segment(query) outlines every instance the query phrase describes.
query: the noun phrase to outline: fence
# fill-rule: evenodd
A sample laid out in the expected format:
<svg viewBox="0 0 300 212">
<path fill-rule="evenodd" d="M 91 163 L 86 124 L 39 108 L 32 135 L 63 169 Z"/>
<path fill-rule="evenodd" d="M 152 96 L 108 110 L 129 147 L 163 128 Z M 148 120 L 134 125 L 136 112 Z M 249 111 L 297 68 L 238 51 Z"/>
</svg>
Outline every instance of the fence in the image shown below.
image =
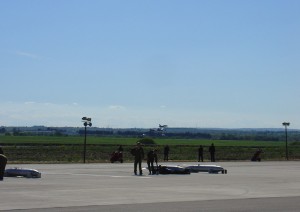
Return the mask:
<svg viewBox="0 0 300 212">
<path fill-rule="evenodd" d="M 83 145 L 39 145 L 34 144 L 30 145 L 7 145 L 2 147 L 6 156 L 8 157 L 9 163 L 79 163 L 83 162 Z M 227 146 L 216 146 L 216 161 L 233 161 L 237 160 L 241 161 L 246 160 L 250 160 L 251 158 L 258 148 L 261 148 L 263 152 L 261 155 L 262 160 L 285 160 L 285 147 L 278 146 L 274 147 L 267 146 L 265 147 L 261 147 Z M 86 163 L 105 162 L 109 162 L 111 153 L 117 149 L 118 145 L 86 145 Z M 180 145 L 170 146 L 169 161 L 197 161 L 198 155 L 198 146 Z M 300 146 L 289 147 L 289 160 L 300 160 Z M 123 158 L 124 162 L 130 162 L 134 159 L 130 152 L 131 146 L 123 146 Z M 163 146 L 155 146 L 158 150 L 158 155 L 159 161 L 163 161 Z M 208 150 L 208 146 L 204 148 L 204 161 L 209 161 L 210 159 Z M 147 152 L 154 147 L 152 146 L 144 146 L 145 158 Z"/>
</svg>

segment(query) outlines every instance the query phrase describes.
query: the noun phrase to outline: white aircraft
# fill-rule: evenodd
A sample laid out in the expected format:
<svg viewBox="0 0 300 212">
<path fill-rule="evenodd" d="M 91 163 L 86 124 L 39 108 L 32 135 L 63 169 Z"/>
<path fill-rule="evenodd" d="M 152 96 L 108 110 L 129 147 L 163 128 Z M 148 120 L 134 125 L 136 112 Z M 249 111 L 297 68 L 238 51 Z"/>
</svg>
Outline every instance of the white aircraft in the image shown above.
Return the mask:
<svg viewBox="0 0 300 212">
<path fill-rule="evenodd" d="M 190 170 L 190 172 L 198 173 L 199 172 L 217 173 L 221 172 L 223 174 L 227 174 L 227 170 L 221 167 L 222 166 L 214 165 L 202 165 L 198 164 L 198 165 L 185 166 L 186 169 Z"/>
<path fill-rule="evenodd" d="M 35 178 L 41 178 L 41 173 L 38 171 L 34 169 L 15 168 L 9 168 L 11 169 L 6 169 L 4 173 L 4 176 L 7 177 L 18 177 Z"/>
<path fill-rule="evenodd" d="M 159 165 L 154 167 L 158 174 L 186 174 L 202 172 L 207 172 L 211 174 L 217 174 L 220 172 L 223 174 L 227 174 L 227 170 L 220 166 L 216 165 L 202 165 L 198 164 L 198 165 L 183 166 L 177 165 Z M 143 169 L 147 169 L 149 168 L 145 168 Z"/>
</svg>

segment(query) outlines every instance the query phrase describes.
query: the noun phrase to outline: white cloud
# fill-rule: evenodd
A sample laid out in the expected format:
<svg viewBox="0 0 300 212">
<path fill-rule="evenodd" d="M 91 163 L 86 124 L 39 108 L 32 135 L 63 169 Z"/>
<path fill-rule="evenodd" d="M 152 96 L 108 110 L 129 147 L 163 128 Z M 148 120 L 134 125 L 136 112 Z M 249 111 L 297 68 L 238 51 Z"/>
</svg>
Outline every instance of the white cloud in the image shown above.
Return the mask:
<svg viewBox="0 0 300 212">
<path fill-rule="evenodd" d="M 16 53 L 17 55 L 27 57 L 33 59 L 41 59 L 41 57 L 37 55 L 30 53 L 21 51 L 17 51 Z"/>
<path fill-rule="evenodd" d="M 41 56 L 36 54 L 31 53 L 22 51 L 16 51 L 15 54 L 19 56 L 24 57 L 30 58 L 36 60 L 41 60 L 43 59 L 52 60 L 52 58 L 46 57 Z"/>
<path fill-rule="evenodd" d="M 37 102 L 28 101 L 30 102 L 26 102 L 23 104 L 27 105 L 31 104 L 35 104 Z"/>
<path fill-rule="evenodd" d="M 46 102 L 47 103 L 42 103 L 31 101 L 20 103 L 13 102 L 5 103 L 0 103 L 1 108 L 0 115 L 0 125 L 11 126 L 11 125 L 18 126 L 46 125 L 47 126 L 77 126 L 80 122 L 80 118 L 83 113 L 83 109 L 73 104 L 57 104 Z"/>
<path fill-rule="evenodd" d="M 108 107 L 110 110 L 125 110 L 125 107 L 124 106 L 116 105 L 112 105 Z"/>
</svg>

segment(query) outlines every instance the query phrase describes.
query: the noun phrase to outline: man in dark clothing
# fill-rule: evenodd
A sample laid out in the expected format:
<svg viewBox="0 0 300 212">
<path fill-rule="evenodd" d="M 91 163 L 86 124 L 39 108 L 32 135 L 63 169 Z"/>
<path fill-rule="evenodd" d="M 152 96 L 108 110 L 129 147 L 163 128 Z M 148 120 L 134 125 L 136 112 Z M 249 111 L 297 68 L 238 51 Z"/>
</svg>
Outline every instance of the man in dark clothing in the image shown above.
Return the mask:
<svg viewBox="0 0 300 212">
<path fill-rule="evenodd" d="M 149 151 L 147 155 L 147 163 L 149 172 L 149 176 L 150 175 L 156 174 L 156 169 L 154 169 L 154 164 L 153 166 L 154 160 L 156 164 L 156 168 L 158 166 L 157 161 L 157 150 L 155 149 L 150 151 Z"/>
<path fill-rule="evenodd" d="M 144 151 L 142 147 L 140 142 L 138 142 L 136 147 L 132 150 L 132 154 L 134 155 L 134 174 L 137 175 L 137 165 L 139 165 L 139 174 L 142 175 L 142 161 L 144 158 Z"/>
<path fill-rule="evenodd" d="M 198 149 L 198 161 L 199 163 L 201 159 L 201 162 L 203 162 L 203 147 L 201 144 L 200 147 Z"/>
<path fill-rule="evenodd" d="M 4 173 L 7 162 L 7 159 L 3 152 L 2 148 L 0 146 L 0 181 L 3 181 Z"/>
<path fill-rule="evenodd" d="M 123 152 L 123 148 L 121 144 L 118 149 L 118 152 Z"/>
<path fill-rule="evenodd" d="M 210 155 L 211 159 L 211 162 L 215 162 L 215 147 L 213 143 L 212 143 L 210 147 L 209 148 Z"/>
<path fill-rule="evenodd" d="M 164 161 L 168 161 L 169 150 L 170 150 L 169 146 L 167 144 L 164 148 Z"/>
</svg>

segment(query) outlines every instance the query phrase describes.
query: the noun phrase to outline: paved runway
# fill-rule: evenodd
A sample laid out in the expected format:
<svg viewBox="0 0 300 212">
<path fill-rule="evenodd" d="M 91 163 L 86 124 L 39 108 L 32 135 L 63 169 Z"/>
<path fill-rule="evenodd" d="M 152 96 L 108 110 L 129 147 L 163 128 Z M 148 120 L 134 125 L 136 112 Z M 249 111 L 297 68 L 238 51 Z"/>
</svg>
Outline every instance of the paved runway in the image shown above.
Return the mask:
<svg viewBox="0 0 300 212">
<path fill-rule="evenodd" d="M 45 212 L 52 211 L 184 211 L 286 211 L 299 211 L 300 205 L 300 162 L 283 162 L 220 162 L 215 164 L 220 165 L 228 170 L 228 174 L 193 173 L 189 175 L 152 175 L 136 176 L 132 175 L 133 164 L 44 164 L 8 165 L 7 168 L 18 167 L 39 169 L 42 173 L 42 178 L 38 179 L 14 178 L 6 178 L 0 182 L 0 211 L 41 211 Z M 170 162 L 167 164 L 178 165 L 186 164 L 190 165 L 198 163 L 174 163 Z"/>
</svg>

